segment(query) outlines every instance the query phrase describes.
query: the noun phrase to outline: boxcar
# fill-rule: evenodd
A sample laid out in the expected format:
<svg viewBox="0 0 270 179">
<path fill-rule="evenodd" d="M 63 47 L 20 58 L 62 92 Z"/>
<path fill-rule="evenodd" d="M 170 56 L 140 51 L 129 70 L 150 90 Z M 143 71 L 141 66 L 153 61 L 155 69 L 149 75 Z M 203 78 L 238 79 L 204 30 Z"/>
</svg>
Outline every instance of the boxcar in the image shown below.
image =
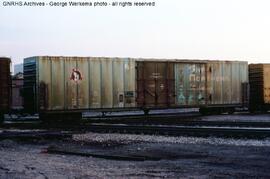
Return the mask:
<svg viewBox="0 0 270 179">
<path fill-rule="evenodd" d="M 247 103 L 246 95 L 243 95 L 244 88 L 248 82 L 247 62 L 230 61 L 186 60 L 146 59 L 120 58 L 84 57 L 63 57 L 39 56 L 24 59 L 24 81 L 25 109 L 31 112 L 39 112 L 41 116 L 45 118 L 54 117 L 60 118 L 64 116 L 72 118 L 80 117 L 82 111 L 91 110 L 105 111 L 136 110 L 141 109 L 147 112 L 152 109 L 180 108 L 181 107 L 197 107 L 201 108 L 201 112 L 206 113 L 209 108 L 218 112 L 232 110 L 236 107 L 240 107 Z"/>
<path fill-rule="evenodd" d="M 10 89 L 11 85 L 10 68 L 10 64 L 11 62 L 10 58 L 0 57 L 0 94 L 0 120 L 2 121 L 4 118 L 4 114 L 8 112 L 10 107 L 10 101 L 11 93 Z"/>
<path fill-rule="evenodd" d="M 256 111 L 268 111 L 270 108 L 270 64 L 250 64 L 249 67 L 249 72 L 250 92 L 250 106 L 249 108 L 251 112 Z"/>
</svg>

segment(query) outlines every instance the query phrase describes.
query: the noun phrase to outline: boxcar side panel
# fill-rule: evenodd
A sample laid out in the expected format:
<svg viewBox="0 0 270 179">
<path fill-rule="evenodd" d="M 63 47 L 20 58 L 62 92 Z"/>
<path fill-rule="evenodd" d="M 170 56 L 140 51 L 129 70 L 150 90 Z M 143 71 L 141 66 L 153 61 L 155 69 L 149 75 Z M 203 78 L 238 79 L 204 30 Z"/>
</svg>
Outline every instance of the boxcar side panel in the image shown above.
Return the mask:
<svg viewBox="0 0 270 179">
<path fill-rule="evenodd" d="M 78 109 L 79 106 L 78 101 L 78 89 L 77 80 L 79 80 L 77 76 L 75 78 L 74 74 L 75 76 L 74 72 L 78 70 L 76 59 L 75 61 L 74 58 L 70 57 L 66 57 L 65 60 L 65 74 L 66 72 L 65 79 L 65 103 L 66 109 Z"/>
<path fill-rule="evenodd" d="M 51 78 L 51 96 L 52 94 L 51 101 L 51 109 L 54 110 L 59 110 L 64 109 L 65 93 L 64 95 L 65 87 L 65 79 L 64 60 L 61 58 L 56 57 L 52 57 L 50 58 L 51 64 L 51 74 L 48 74 L 48 77 Z M 47 74 L 49 72 L 48 70 Z"/>
<path fill-rule="evenodd" d="M 206 87 L 205 76 L 205 64 L 200 64 L 176 63 L 175 66 L 175 73 L 176 95 L 176 104 L 179 106 L 184 105 L 188 105 L 193 106 L 198 105 L 205 104 L 205 91 Z"/>
<path fill-rule="evenodd" d="M 124 61 L 121 59 L 116 59 L 118 58 L 112 60 L 112 62 L 113 68 L 112 66 L 113 84 L 113 107 L 115 108 L 119 108 L 124 107 Z"/>
<path fill-rule="evenodd" d="M 214 85 L 213 102 L 215 104 L 224 104 L 223 101 L 223 81 L 224 79 L 222 75 L 222 70 L 223 70 L 222 66 L 222 62 L 218 63 L 215 63 L 214 66 L 215 67 L 213 75 L 214 75 L 213 77 L 214 81 Z"/>
<path fill-rule="evenodd" d="M 81 76 L 81 79 L 80 79 L 76 82 L 78 86 L 77 100 L 78 102 L 78 108 L 83 109 L 88 109 L 89 107 L 89 85 L 90 81 L 89 77 L 89 58 L 77 58 L 77 69 L 80 71 L 78 71 Z"/>
<path fill-rule="evenodd" d="M 230 105 L 239 105 L 243 103 L 243 99 L 242 92 L 247 91 L 242 89 L 244 87 L 243 84 L 248 82 L 247 66 L 247 62 L 243 62 L 231 61 L 233 62 L 225 61 L 212 61 L 214 62 L 209 61 L 207 66 L 207 77 L 208 83 L 207 81 L 208 91 L 207 89 L 208 97 L 208 104 L 211 105 L 217 105 L 221 104 Z"/>
<path fill-rule="evenodd" d="M 221 78 L 223 81 L 223 90 L 222 88 L 223 94 L 223 104 L 231 104 L 232 102 L 232 63 L 225 61 L 222 65 L 222 78 Z"/>
<path fill-rule="evenodd" d="M 124 102 L 125 102 L 124 106 L 127 107 L 136 107 L 135 96 L 136 98 L 136 64 L 134 59 L 125 59 L 124 62 L 124 78 L 123 82 L 124 90 Z"/>
<path fill-rule="evenodd" d="M 246 62 L 239 62 L 240 68 L 240 76 L 241 82 L 240 91 L 241 95 L 240 93 L 240 99 L 242 103 L 246 106 L 248 105 L 249 101 L 249 87 L 248 82 L 249 84 L 248 68 L 248 63 Z"/>
<path fill-rule="evenodd" d="M 112 66 L 112 61 L 108 59 L 102 59 L 101 61 L 102 71 L 101 80 L 102 84 L 101 89 L 101 100 L 102 108 L 112 108 L 113 106 L 113 83 Z"/>
<path fill-rule="evenodd" d="M 207 76 L 206 74 L 207 78 L 207 94 L 206 98 L 207 102 L 208 105 L 212 104 L 213 88 L 213 78 L 212 80 L 213 76 L 212 78 L 213 65 L 208 63 L 207 64 L 207 72 L 206 70 Z"/>
<path fill-rule="evenodd" d="M 206 102 L 206 82 L 205 75 L 206 69 L 206 64 L 196 64 L 195 78 L 196 80 L 195 84 L 195 88 L 194 88 L 196 92 L 196 99 L 199 101 L 195 104 L 201 105 L 204 105 Z"/>
<path fill-rule="evenodd" d="M 39 72 L 38 79 L 38 87 L 39 85 L 38 95 L 40 108 L 43 110 L 52 110 L 52 100 L 51 102 L 52 94 L 52 76 L 51 59 L 48 57 L 38 57 L 38 63 L 37 61 L 38 69 L 38 74 Z"/>
<path fill-rule="evenodd" d="M 175 79 L 175 64 L 172 62 L 167 62 L 167 74 L 166 85 L 166 89 L 168 94 L 167 95 L 167 103 L 168 107 L 176 107 L 176 96 L 175 92 L 176 88 Z"/>
<path fill-rule="evenodd" d="M 90 67 L 90 87 L 90 108 L 94 108 L 93 109 L 97 108 L 101 108 L 101 63 L 99 59 L 95 58 L 91 58 L 90 61 L 89 65 Z"/>
<path fill-rule="evenodd" d="M 234 62 L 232 66 L 232 103 L 235 104 L 240 103 L 241 90 L 241 86 L 240 69 L 239 64 L 238 62 Z"/>
<path fill-rule="evenodd" d="M 212 105 L 221 104 L 222 104 L 222 89 L 223 85 L 222 80 L 222 64 L 221 64 L 218 62 L 209 62 L 207 66 L 208 70 L 207 75 L 208 85 L 207 83 L 208 89 L 208 104 Z"/>
</svg>

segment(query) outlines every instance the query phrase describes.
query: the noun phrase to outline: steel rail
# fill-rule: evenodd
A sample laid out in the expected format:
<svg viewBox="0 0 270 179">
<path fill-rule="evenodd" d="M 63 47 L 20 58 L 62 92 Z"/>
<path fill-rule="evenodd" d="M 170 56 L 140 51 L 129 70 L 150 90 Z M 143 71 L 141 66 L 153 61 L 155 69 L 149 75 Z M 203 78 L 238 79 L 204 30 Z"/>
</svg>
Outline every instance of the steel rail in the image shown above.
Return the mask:
<svg viewBox="0 0 270 179">
<path fill-rule="evenodd" d="M 201 127 L 203 126 L 198 127 L 176 126 L 152 126 L 124 125 L 106 125 L 94 124 L 85 127 L 88 131 L 97 132 L 115 132 L 120 133 L 143 134 L 156 134 L 160 135 L 183 136 L 199 136 L 208 137 L 212 136 L 225 137 L 231 137 L 252 138 L 263 138 L 270 137 L 270 128 L 239 128 L 233 127 L 235 128 L 229 127 Z"/>
<path fill-rule="evenodd" d="M 109 121 L 105 120 L 101 121 L 81 121 L 77 123 L 69 123 L 64 121 L 48 123 L 44 123 L 41 121 L 8 121 L 1 125 L 2 128 L 34 128 L 55 128 L 53 127 L 61 128 L 65 128 L 66 126 L 79 128 L 80 127 L 91 126 L 89 125 L 96 124 L 107 124 L 114 125 L 118 124 L 133 125 L 141 126 L 160 125 L 164 125 L 172 127 L 176 126 L 197 127 L 203 126 L 206 127 L 241 127 L 266 128 L 270 128 L 270 122 L 240 121 L 209 121 L 187 120 L 172 121 L 168 120 L 161 121 L 149 120 L 140 120 L 140 118 L 136 119 L 138 120 L 123 120 Z"/>
</svg>

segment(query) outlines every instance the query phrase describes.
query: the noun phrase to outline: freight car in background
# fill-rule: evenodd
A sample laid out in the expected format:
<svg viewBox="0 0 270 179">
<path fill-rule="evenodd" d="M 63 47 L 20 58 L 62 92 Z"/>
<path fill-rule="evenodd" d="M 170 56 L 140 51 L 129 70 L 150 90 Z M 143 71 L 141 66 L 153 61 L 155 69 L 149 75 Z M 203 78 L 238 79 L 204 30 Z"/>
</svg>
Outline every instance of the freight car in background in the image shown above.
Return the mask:
<svg viewBox="0 0 270 179">
<path fill-rule="evenodd" d="M 18 112 L 23 110 L 23 98 L 22 94 L 23 88 L 23 73 L 20 72 L 20 73 L 15 74 L 12 78 L 12 97 L 11 110 L 14 112 Z"/>
<path fill-rule="evenodd" d="M 11 93 L 10 88 L 11 82 L 10 69 L 11 59 L 9 58 L 4 57 L 0 57 L 0 121 L 3 121 L 5 112 L 6 113 L 9 112 L 11 100 Z"/>
<path fill-rule="evenodd" d="M 250 104 L 249 108 L 251 112 L 258 111 L 268 111 L 270 108 L 270 64 L 250 64 L 249 67 L 249 73 L 250 93 Z"/>
<path fill-rule="evenodd" d="M 156 109 L 199 107 L 201 112 L 205 114 L 211 111 L 216 113 L 225 112 L 233 112 L 236 107 L 242 107 L 248 105 L 247 85 L 248 81 L 248 66 L 247 62 L 233 61 L 216 61 L 184 60 L 146 59 L 120 58 L 84 57 L 66 57 L 38 56 L 24 59 L 24 107 L 26 111 L 33 113 L 40 113 L 40 118 L 44 119 L 75 118 L 81 118 L 81 113 L 88 110 L 105 111 L 142 110 L 147 114 L 149 110 Z"/>
</svg>

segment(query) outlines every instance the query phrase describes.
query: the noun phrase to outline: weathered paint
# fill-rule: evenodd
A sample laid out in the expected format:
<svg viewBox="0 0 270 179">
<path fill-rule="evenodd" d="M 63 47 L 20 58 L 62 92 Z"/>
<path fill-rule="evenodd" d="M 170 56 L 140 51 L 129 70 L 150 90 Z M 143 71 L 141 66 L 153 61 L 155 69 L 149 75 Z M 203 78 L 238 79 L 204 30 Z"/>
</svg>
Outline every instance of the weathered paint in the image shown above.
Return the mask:
<svg viewBox="0 0 270 179">
<path fill-rule="evenodd" d="M 222 81 L 225 80 L 222 75 L 221 66 L 219 63 L 211 63 L 209 64 L 208 65 L 208 79 L 207 77 L 208 83 L 208 98 L 209 104 L 222 104 Z"/>
<path fill-rule="evenodd" d="M 101 85 L 102 81 L 101 74 L 101 64 L 99 59 L 97 58 L 91 58 L 91 60 L 89 60 L 90 78 L 90 95 L 89 93 L 90 99 L 90 103 L 89 107 L 92 108 L 102 108 L 101 99 Z"/>
<path fill-rule="evenodd" d="M 196 107 L 207 105 L 228 105 L 241 104 L 242 100 L 241 92 L 242 88 L 242 83 L 247 82 L 247 62 L 209 61 L 165 60 L 118 58 L 86 57 L 34 57 L 25 59 L 25 63 L 35 61 L 37 73 L 33 79 L 36 79 L 36 84 L 31 84 L 36 90 L 34 100 L 38 102 L 36 105 L 40 110 L 79 110 L 112 108 L 145 107 L 167 108 L 172 107 Z"/>
<path fill-rule="evenodd" d="M 113 78 L 112 73 L 113 75 L 112 68 L 112 60 L 108 59 L 103 59 L 105 60 L 101 60 L 101 82 L 102 80 L 101 87 L 101 103 L 103 108 L 112 108 L 113 106 Z"/>
<path fill-rule="evenodd" d="M 174 64 L 172 63 L 156 61 L 146 61 L 144 62 L 138 62 L 137 67 L 137 102 L 140 107 L 169 107 L 174 105 L 174 100 L 169 99 L 174 97 L 174 89 L 169 85 L 174 85 Z"/>
<path fill-rule="evenodd" d="M 66 109 L 77 109 L 79 108 L 78 99 L 78 87 L 77 83 L 80 83 L 80 81 L 77 81 L 77 82 L 71 79 L 71 76 L 74 70 L 80 70 L 78 69 L 77 69 L 77 65 L 76 58 L 68 57 L 69 58 L 65 58 L 65 85 L 65 99 L 66 97 L 65 103 Z M 55 74 L 51 74 L 51 76 L 57 75 Z"/>
<path fill-rule="evenodd" d="M 64 74 L 63 69 L 64 71 L 64 60 L 58 59 L 54 57 L 53 57 L 49 59 L 51 62 L 51 73 L 57 75 L 51 76 L 47 76 L 51 78 L 51 97 L 50 95 L 51 103 L 51 107 L 53 110 L 62 109 L 64 108 L 64 99 L 65 99 L 63 91 L 64 91 L 65 87 L 65 83 Z"/>
<path fill-rule="evenodd" d="M 39 57 L 37 61 L 38 71 L 38 83 L 37 83 L 40 90 L 36 91 L 38 92 L 42 95 L 38 95 L 38 98 L 45 102 L 44 103 L 41 107 L 42 109 L 46 109 L 51 110 L 52 108 L 52 101 L 51 103 L 52 95 L 52 78 L 51 73 L 52 75 L 51 61 L 48 56 L 43 58 Z"/>
<path fill-rule="evenodd" d="M 39 57 L 33 58 L 37 61 L 38 76 L 37 80 L 38 90 L 39 105 L 41 110 L 65 110 L 111 108 L 136 107 L 135 98 L 136 85 L 135 80 L 135 61 L 117 58 L 113 58 L 63 57 L 48 57 Z"/>
<path fill-rule="evenodd" d="M 244 62 L 239 62 L 240 66 L 240 75 L 241 85 L 240 89 L 242 96 L 241 94 L 241 99 L 242 103 L 246 106 L 248 106 L 249 100 L 249 82 L 248 65 L 246 61 L 246 63 Z"/>
<path fill-rule="evenodd" d="M 248 82 L 247 65 L 248 67 L 247 62 L 227 61 L 208 61 L 207 66 L 207 102 L 208 105 L 213 105 L 226 104 L 230 105 L 235 104 L 241 104 L 243 103 L 242 94 L 242 84 L 246 83 Z"/>
<path fill-rule="evenodd" d="M 240 100 L 240 88 L 241 82 L 239 85 L 240 79 L 240 74 L 239 63 L 235 63 L 232 67 L 232 86 L 231 84 L 232 88 L 232 103 L 238 103 Z"/>
<path fill-rule="evenodd" d="M 232 63 L 230 62 L 224 62 L 222 65 L 222 76 L 224 76 L 224 79 L 222 85 L 223 97 L 222 95 L 223 101 L 223 103 L 226 104 L 231 104 L 232 102 L 232 83 L 231 85 L 232 79 Z"/>
<path fill-rule="evenodd" d="M 124 62 L 124 67 L 123 65 L 124 73 L 124 107 L 136 107 L 136 100 L 135 102 L 136 96 L 136 63 L 134 59 L 125 59 Z"/>
<path fill-rule="evenodd" d="M 124 107 L 124 71 L 124 61 L 120 59 L 114 59 L 113 62 L 112 67 L 112 71 L 113 77 L 112 75 L 113 89 L 113 107 L 117 108 L 118 107 Z"/>
<path fill-rule="evenodd" d="M 81 73 L 81 77 L 82 79 L 75 82 L 78 86 L 77 92 L 78 104 L 78 108 L 86 109 L 89 108 L 89 88 L 90 79 L 89 72 L 89 59 L 87 58 L 78 58 L 77 61 L 77 67 L 76 67 L 79 71 Z"/>
<path fill-rule="evenodd" d="M 205 71 L 205 64 L 187 63 L 175 63 L 175 68 L 176 98 L 176 102 L 178 106 L 185 105 L 189 106 L 188 105 L 192 106 L 205 104 L 205 93 L 206 88 Z"/>
</svg>

